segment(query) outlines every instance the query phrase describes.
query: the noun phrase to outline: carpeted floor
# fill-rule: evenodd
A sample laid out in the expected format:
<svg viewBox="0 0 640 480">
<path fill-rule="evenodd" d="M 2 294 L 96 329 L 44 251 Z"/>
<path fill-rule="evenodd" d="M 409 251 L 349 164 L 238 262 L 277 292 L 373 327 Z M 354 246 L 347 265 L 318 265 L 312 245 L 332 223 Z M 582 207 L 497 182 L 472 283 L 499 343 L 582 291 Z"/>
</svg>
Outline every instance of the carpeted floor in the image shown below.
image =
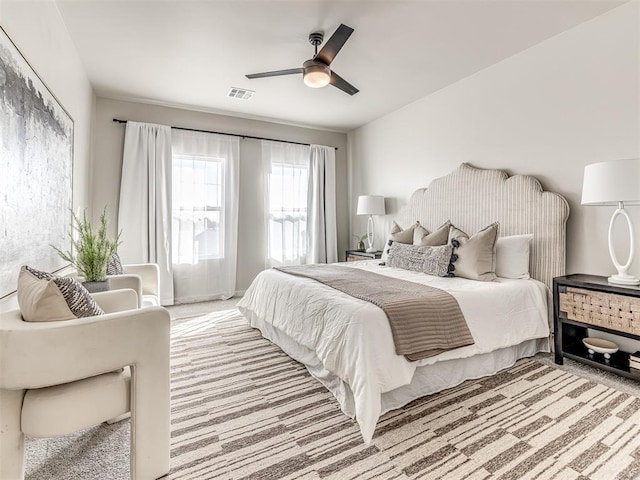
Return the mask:
<svg viewBox="0 0 640 480">
<path fill-rule="evenodd" d="M 172 446 L 170 479 L 405 479 L 409 478 L 446 479 L 634 479 L 640 475 L 640 404 L 638 384 L 620 382 L 615 388 L 569 372 L 571 365 L 558 370 L 547 357 L 525 360 L 493 377 L 466 382 L 458 387 L 415 401 L 402 409 L 383 415 L 371 446 L 363 445 L 356 423 L 344 416 L 331 396 L 307 371 L 250 328 L 235 309 L 218 311 L 197 317 L 197 307 L 182 308 L 172 330 Z M 129 422 L 103 425 L 63 438 L 27 441 L 27 478 L 31 480 L 58 479 L 129 479 Z M 604 377 L 605 383 L 616 383 L 610 378 Z"/>
</svg>

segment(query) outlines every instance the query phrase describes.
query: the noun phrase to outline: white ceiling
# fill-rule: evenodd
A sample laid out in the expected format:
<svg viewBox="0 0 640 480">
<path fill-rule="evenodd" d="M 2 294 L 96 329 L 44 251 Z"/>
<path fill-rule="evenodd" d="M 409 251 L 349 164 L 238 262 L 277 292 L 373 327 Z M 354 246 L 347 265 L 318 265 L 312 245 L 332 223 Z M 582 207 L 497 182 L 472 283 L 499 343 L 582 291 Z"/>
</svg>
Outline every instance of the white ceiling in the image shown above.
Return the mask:
<svg viewBox="0 0 640 480">
<path fill-rule="evenodd" d="M 252 1 L 56 0 L 61 13 L 98 96 L 124 98 L 343 131 L 360 126 L 622 4 L 625 0 L 503 0 L 347 1 L 331 2 L 314 0 L 282 1 L 256 0 Z M 300 75 L 248 80 L 244 74 L 298 67 L 314 53 L 308 41 L 309 32 L 323 29 L 326 40 L 341 22 L 356 30 L 333 62 L 332 68 L 361 91 L 352 97 L 333 87 L 314 89 L 304 86 Z M 226 94 L 231 86 L 255 90 L 257 94 L 249 101 L 227 98 Z"/>
</svg>

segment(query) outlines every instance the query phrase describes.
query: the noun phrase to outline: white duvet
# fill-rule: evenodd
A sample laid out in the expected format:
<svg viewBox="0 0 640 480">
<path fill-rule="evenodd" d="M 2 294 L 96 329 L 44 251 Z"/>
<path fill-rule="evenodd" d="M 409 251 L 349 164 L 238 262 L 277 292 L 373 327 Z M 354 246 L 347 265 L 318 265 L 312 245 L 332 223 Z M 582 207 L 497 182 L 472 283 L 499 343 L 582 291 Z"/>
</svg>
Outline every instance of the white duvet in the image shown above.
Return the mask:
<svg viewBox="0 0 640 480">
<path fill-rule="evenodd" d="M 384 275 L 440 288 L 452 294 L 459 304 L 476 343 L 412 363 L 396 353 L 390 327 L 385 313 L 373 304 L 352 297 L 313 280 L 290 275 L 274 270 L 266 270 L 259 274 L 238 304 L 239 309 L 255 328 L 260 328 L 264 336 L 278 344 L 278 334 L 282 333 L 302 346 L 294 352 L 290 346 L 283 349 L 297 360 L 309 365 L 315 362 L 328 371 L 338 376 L 351 389 L 353 408 L 345 404 L 350 399 L 336 397 L 347 415 L 353 410 L 365 442 L 370 443 L 381 411 L 381 394 L 409 384 L 417 367 L 445 360 L 464 358 L 519 344 L 524 341 L 549 336 L 547 301 L 547 288 L 536 280 L 498 280 L 494 282 L 484 282 L 455 278 L 442 278 L 395 268 L 378 266 L 379 260 L 344 263 L 346 267 L 363 269 Z M 313 375 L 320 377 L 317 367 Z"/>
</svg>

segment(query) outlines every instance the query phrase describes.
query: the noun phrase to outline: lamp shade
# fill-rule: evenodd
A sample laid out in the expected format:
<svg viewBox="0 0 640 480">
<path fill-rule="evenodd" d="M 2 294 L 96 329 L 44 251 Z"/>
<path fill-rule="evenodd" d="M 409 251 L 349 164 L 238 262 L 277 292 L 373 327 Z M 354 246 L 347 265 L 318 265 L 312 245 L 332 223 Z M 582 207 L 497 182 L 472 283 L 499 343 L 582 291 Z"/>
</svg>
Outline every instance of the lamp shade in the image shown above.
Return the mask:
<svg viewBox="0 0 640 480">
<path fill-rule="evenodd" d="M 581 204 L 586 205 L 616 205 L 620 202 L 629 204 L 640 203 L 640 159 L 629 159 L 601 162 L 585 166 Z"/>
<path fill-rule="evenodd" d="M 385 215 L 385 205 L 383 196 L 369 195 L 363 195 L 358 197 L 357 211 L 357 215 Z"/>
</svg>

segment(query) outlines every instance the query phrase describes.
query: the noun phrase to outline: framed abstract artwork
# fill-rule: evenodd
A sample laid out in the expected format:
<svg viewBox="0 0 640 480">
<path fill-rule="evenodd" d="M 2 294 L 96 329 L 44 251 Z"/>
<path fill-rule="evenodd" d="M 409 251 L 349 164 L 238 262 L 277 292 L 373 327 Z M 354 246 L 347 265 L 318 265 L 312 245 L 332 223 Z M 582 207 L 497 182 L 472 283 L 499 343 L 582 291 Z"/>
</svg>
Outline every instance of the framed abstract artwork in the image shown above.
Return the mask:
<svg viewBox="0 0 640 480">
<path fill-rule="evenodd" d="M 26 264 L 43 271 L 54 272 L 67 265 L 50 245 L 66 250 L 70 248 L 69 230 L 71 217 L 73 182 L 73 145 L 74 125 L 71 117 L 29 64 L 4 30 L 0 26 L 0 299 L 15 292 L 20 266 Z"/>
</svg>

